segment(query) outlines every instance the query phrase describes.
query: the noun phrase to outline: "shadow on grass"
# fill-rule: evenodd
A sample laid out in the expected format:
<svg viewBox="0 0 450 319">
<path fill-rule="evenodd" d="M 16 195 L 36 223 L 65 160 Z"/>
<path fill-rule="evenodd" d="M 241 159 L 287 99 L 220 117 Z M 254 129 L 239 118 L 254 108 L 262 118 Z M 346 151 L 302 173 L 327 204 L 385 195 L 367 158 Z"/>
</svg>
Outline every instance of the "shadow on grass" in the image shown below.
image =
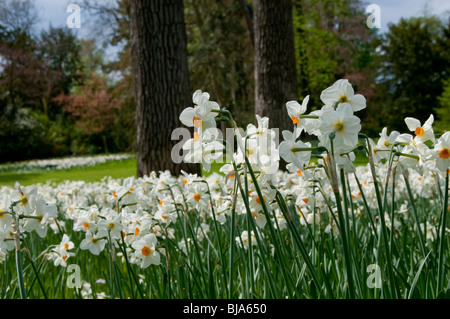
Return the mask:
<svg viewBox="0 0 450 319">
<path fill-rule="evenodd" d="M 38 179 L 42 174 L 38 173 L 11 173 L 7 172 L 9 173 L 0 173 L 0 185 L 8 185 L 12 186 L 17 182 L 18 182 L 22 185 L 26 185 L 33 184 L 34 180 Z M 27 182 L 31 181 L 31 183 Z"/>
</svg>

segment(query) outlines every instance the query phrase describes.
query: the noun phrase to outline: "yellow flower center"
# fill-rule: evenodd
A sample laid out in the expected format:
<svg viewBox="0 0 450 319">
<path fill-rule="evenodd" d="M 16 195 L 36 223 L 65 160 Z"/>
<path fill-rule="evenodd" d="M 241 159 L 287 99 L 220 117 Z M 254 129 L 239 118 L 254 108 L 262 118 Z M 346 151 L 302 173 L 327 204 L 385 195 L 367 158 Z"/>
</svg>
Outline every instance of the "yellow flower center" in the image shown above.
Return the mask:
<svg viewBox="0 0 450 319">
<path fill-rule="evenodd" d="M 346 95 L 341 95 L 339 99 L 339 102 L 342 103 L 348 103 L 349 101 Z"/>
<path fill-rule="evenodd" d="M 298 118 L 291 115 L 291 118 L 294 125 L 298 123 L 299 121 L 299 119 Z"/>
<path fill-rule="evenodd" d="M 21 196 L 21 204 L 24 206 L 28 204 L 28 198 L 25 196 Z"/>
<path fill-rule="evenodd" d="M 151 248 L 147 246 L 144 246 L 141 250 L 142 254 L 145 256 L 149 256 L 151 253 Z"/>
<path fill-rule="evenodd" d="M 450 157 L 450 150 L 447 148 L 443 148 L 439 153 L 439 157 L 445 159 L 449 159 Z"/>
<path fill-rule="evenodd" d="M 338 122 L 334 124 L 334 129 L 335 127 L 336 132 L 342 132 L 344 129 L 344 124 L 340 121 L 338 121 Z"/>
<path fill-rule="evenodd" d="M 69 249 L 69 244 L 65 244 L 64 247 L 64 249 L 67 249 L 65 250 Z"/>
<path fill-rule="evenodd" d="M 200 202 L 201 196 L 201 195 L 197 193 L 197 194 L 194 195 L 194 200 L 198 202 L 199 200 Z"/>
<path fill-rule="evenodd" d="M 83 225 L 85 229 L 89 229 L 89 224 L 87 222 L 83 222 Z"/>
<path fill-rule="evenodd" d="M 114 229 L 115 225 L 115 223 L 111 222 L 112 223 L 108 223 L 108 227 L 111 229 Z"/>
<path fill-rule="evenodd" d="M 422 136 L 424 135 L 424 131 L 422 127 L 417 127 L 414 132 L 416 133 L 414 134 L 418 136 Z"/>
<path fill-rule="evenodd" d="M 259 196 L 256 198 L 256 202 L 260 205 L 261 205 L 261 198 Z M 263 200 L 265 200 L 265 198 L 263 195 Z"/>
</svg>

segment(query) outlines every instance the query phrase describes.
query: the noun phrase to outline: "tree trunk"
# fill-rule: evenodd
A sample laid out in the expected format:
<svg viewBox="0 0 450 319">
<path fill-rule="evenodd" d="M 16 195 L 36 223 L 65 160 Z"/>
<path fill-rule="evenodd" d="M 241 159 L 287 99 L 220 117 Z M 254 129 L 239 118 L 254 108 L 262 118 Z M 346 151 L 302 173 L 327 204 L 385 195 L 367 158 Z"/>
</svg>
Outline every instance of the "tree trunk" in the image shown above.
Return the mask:
<svg viewBox="0 0 450 319">
<path fill-rule="evenodd" d="M 292 130 L 292 123 L 289 118 L 285 105 L 289 100 L 297 100 L 298 94 L 293 27 L 293 9 L 292 0 L 253 0 L 254 14 L 253 20 L 254 26 L 255 48 L 255 111 L 257 115 L 270 117 L 269 123 L 270 127 L 279 129 L 280 137 L 282 131 L 286 129 Z"/>
<path fill-rule="evenodd" d="M 307 48 L 304 39 L 306 35 L 305 30 L 305 16 L 303 12 L 304 0 L 296 0 L 294 6 L 294 21 L 295 28 L 294 26 L 295 33 L 294 44 L 296 55 L 296 61 L 298 76 L 299 85 L 298 90 L 299 95 L 302 99 L 310 94 L 307 65 L 308 65 L 308 61 Z"/>
<path fill-rule="evenodd" d="M 186 35 L 184 20 L 184 8 L 182 0 L 131 0 L 130 13 L 130 38 L 135 87 L 138 165 L 137 172 L 138 177 L 147 175 L 152 171 L 170 170 L 173 175 L 179 174 L 181 169 L 194 173 L 200 173 L 200 166 L 184 163 L 176 164 L 171 157 L 172 148 L 178 142 L 171 140 L 172 130 L 183 126 L 179 120 L 179 115 L 184 108 L 192 105 L 187 58 Z"/>
</svg>

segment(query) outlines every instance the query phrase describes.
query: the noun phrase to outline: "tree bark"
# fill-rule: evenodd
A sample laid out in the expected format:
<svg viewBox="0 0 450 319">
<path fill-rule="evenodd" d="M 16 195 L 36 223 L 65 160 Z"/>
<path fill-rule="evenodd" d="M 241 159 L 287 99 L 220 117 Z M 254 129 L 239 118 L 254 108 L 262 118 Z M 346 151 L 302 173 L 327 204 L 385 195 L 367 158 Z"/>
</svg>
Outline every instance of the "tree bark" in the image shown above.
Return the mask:
<svg viewBox="0 0 450 319">
<path fill-rule="evenodd" d="M 179 120 L 179 115 L 184 108 L 192 105 L 187 58 L 186 37 L 184 18 L 184 8 L 182 0 L 131 0 L 130 7 L 130 37 L 135 86 L 137 138 L 137 152 L 138 156 L 137 171 L 138 178 L 154 171 L 170 170 L 172 174 L 178 175 L 181 169 L 193 173 L 201 173 L 199 164 L 175 163 L 171 157 L 172 148 L 179 141 L 171 141 L 172 130 L 182 126 Z"/>
<path fill-rule="evenodd" d="M 255 111 L 257 115 L 270 117 L 269 123 L 270 127 L 279 129 L 280 136 L 283 130 L 288 129 L 292 130 L 292 124 L 286 110 L 285 103 L 291 100 L 297 100 L 298 94 L 293 27 L 293 5 L 291 0 L 253 0 L 253 15 L 255 46 L 255 57 L 254 61 L 255 69 Z"/>
<path fill-rule="evenodd" d="M 304 0 L 296 0 L 294 3 L 294 16 L 297 20 L 296 19 L 297 24 L 294 28 L 296 35 L 294 41 L 294 45 L 296 52 L 296 63 L 298 75 L 299 86 L 297 91 L 300 97 L 303 98 L 310 94 L 307 65 L 308 65 L 308 59 L 306 43 L 302 40 L 307 36 L 304 28 L 305 22 L 305 16 L 303 12 Z M 296 43 L 295 39 L 299 39 Z"/>
</svg>

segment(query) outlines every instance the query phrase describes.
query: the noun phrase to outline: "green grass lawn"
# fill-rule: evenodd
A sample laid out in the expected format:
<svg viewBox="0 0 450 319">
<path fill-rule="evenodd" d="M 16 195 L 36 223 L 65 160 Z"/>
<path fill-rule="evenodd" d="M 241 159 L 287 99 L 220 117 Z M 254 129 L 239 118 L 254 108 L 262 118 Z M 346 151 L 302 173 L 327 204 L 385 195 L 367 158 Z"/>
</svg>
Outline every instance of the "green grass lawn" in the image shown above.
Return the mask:
<svg viewBox="0 0 450 319">
<path fill-rule="evenodd" d="M 99 181 L 106 176 L 110 176 L 113 178 L 125 178 L 133 176 L 136 176 L 137 168 L 136 158 L 130 158 L 124 160 L 116 161 L 112 161 L 105 163 L 87 167 L 80 167 L 63 170 L 52 170 L 48 171 L 43 169 L 38 169 L 27 171 L 14 172 L 14 171 L 0 172 L 0 186 L 13 186 L 17 182 L 24 186 L 40 183 L 57 183 L 66 180 L 81 180 L 89 182 Z M 202 171 L 202 176 L 207 176 L 215 172 L 220 173 L 219 170 L 224 163 L 213 163 L 210 172 Z"/>
<path fill-rule="evenodd" d="M 87 182 L 100 181 L 103 177 L 108 176 L 115 178 L 124 178 L 132 176 L 136 176 L 137 167 L 136 158 L 130 158 L 124 160 L 114 161 L 87 167 L 80 167 L 63 170 L 33 170 L 26 172 L 18 172 L 10 171 L 0 173 L 0 185 L 7 185 L 12 186 L 17 182 L 24 186 L 30 185 L 38 183 L 55 182 L 57 183 L 66 180 L 82 180 Z"/>
<path fill-rule="evenodd" d="M 130 158 L 125 160 L 113 161 L 93 166 L 73 168 L 65 170 L 36 170 L 16 172 L 12 171 L 2 172 L 0 174 L 0 186 L 6 185 L 13 186 L 17 182 L 24 186 L 40 183 L 44 183 L 48 182 L 55 183 L 61 182 L 65 180 L 82 180 L 88 182 L 100 181 L 104 176 L 110 176 L 113 178 L 124 178 L 132 176 L 136 176 L 137 168 L 136 158 Z M 202 176 L 208 176 L 214 172 L 220 173 L 221 166 L 225 164 L 225 162 L 219 163 L 213 162 L 210 172 L 202 171 Z M 357 156 L 354 164 L 358 166 L 367 164 L 367 159 L 362 156 Z"/>
</svg>

